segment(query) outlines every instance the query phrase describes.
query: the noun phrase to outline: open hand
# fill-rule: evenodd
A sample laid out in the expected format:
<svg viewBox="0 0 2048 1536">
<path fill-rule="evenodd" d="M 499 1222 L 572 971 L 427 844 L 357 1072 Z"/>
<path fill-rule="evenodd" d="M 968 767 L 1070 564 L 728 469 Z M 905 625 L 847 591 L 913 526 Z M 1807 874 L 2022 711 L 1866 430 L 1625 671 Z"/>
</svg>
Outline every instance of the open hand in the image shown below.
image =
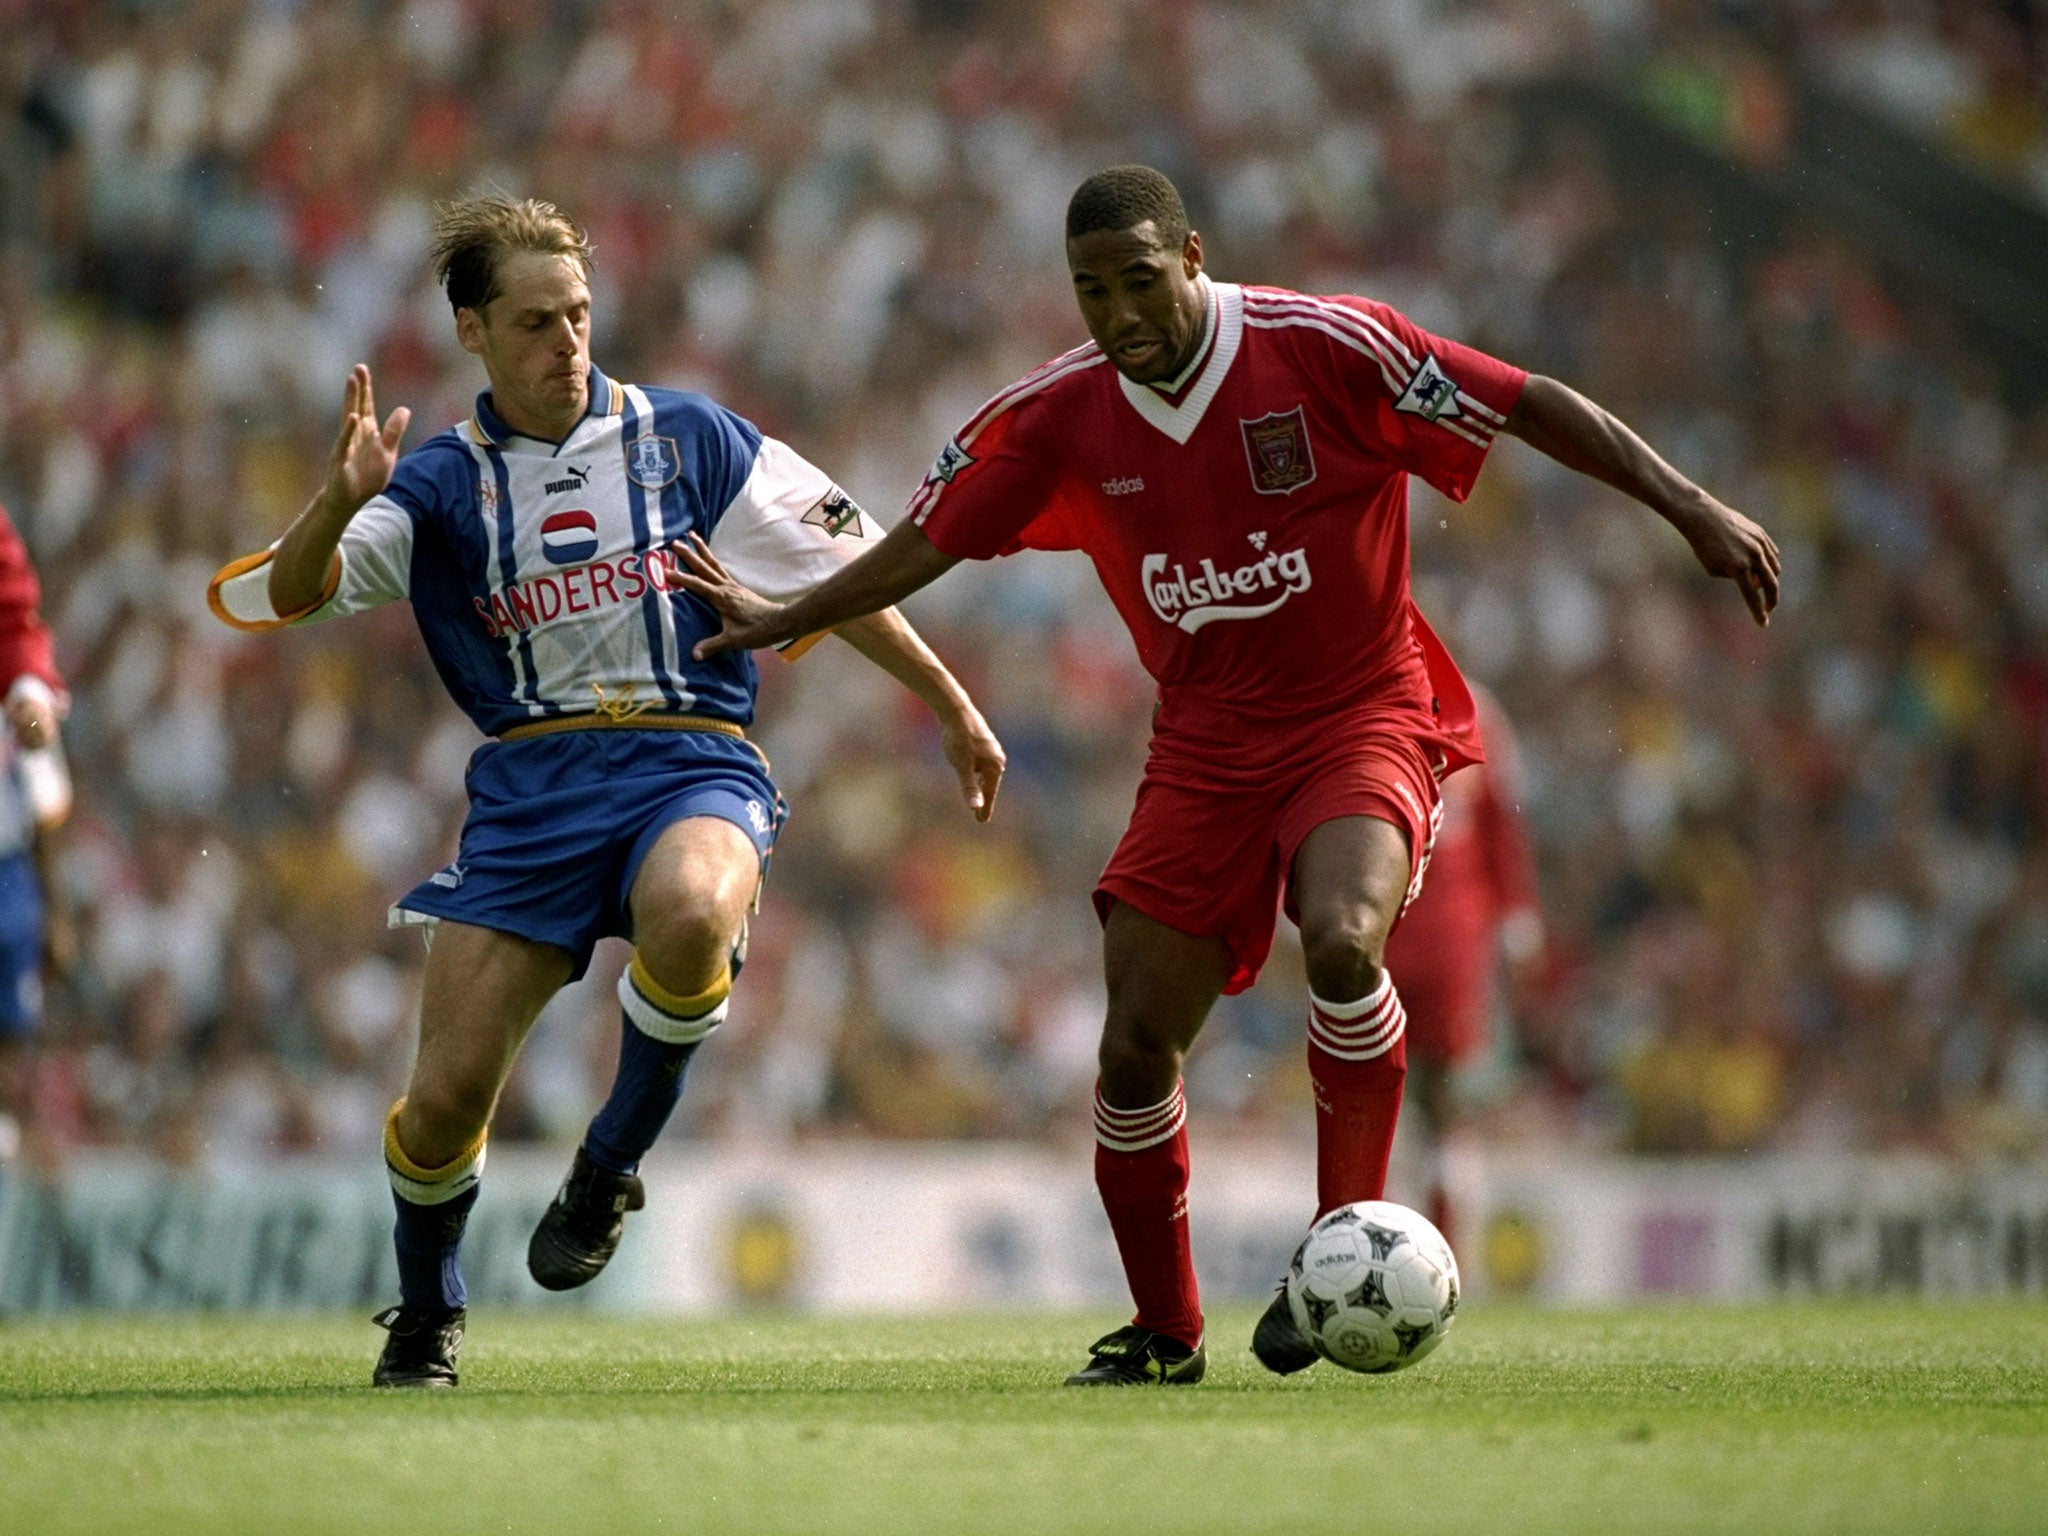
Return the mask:
<svg viewBox="0 0 2048 1536">
<path fill-rule="evenodd" d="M 1759 524 L 1710 496 L 1703 496 L 1703 505 L 1680 528 L 1703 567 L 1713 576 L 1730 578 L 1738 585 L 1756 623 L 1767 626 L 1780 592 L 1780 552 L 1772 539 Z"/>
<path fill-rule="evenodd" d="M 56 738 L 59 723 L 69 708 L 69 695 L 33 693 L 23 690 L 8 698 L 4 708 L 6 721 L 18 746 L 26 750 L 36 750 L 50 745 Z"/>
<path fill-rule="evenodd" d="M 987 822 L 993 813 L 999 788 L 1006 766 L 1006 753 L 981 714 L 970 705 L 958 715 L 942 723 L 942 748 L 957 776 L 966 802 L 978 822 Z"/>
<path fill-rule="evenodd" d="M 354 511 L 386 488 L 399 458 L 399 446 L 409 421 L 410 409 L 398 407 L 380 429 L 377 418 L 369 366 L 358 363 L 351 371 L 324 494 L 330 502 Z"/>
<path fill-rule="evenodd" d="M 792 639 L 775 622 L 784 607 L 752 591 L 728 572 L 701 536 L 692 531 L 682 539 L 670 542 L 669 549 L 683 562 L 683 570 L 671 570 L 670 582 L 709 604 L 723 619 L 722 631 L 697 643 L 692 655 L 699 660 L 727 650 L 761 648 Z"/>
</svg>

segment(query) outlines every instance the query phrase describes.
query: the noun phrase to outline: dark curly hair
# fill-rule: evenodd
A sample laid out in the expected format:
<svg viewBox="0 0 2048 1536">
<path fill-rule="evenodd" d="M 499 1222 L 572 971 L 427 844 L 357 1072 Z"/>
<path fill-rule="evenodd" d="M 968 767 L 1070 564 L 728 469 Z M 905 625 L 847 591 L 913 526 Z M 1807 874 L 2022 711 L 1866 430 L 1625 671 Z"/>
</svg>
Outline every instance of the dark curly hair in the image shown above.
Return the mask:
<svg viewBox="0 0 2048 1536">
<path fill-rule="evenodd" d="M 1191 229 L 1183 202 L 1172 181 L 1157 169 L 1130 163 L 1109 168 L 1089 176 L 1072 195 L 1066 215 L 1066 238 L 1071 239 L 1100 230 L 1127 231 L 1149 220 L 1155 223 L 1164 246 L 1177 251 L 1185 242 Z"/>
</svg>

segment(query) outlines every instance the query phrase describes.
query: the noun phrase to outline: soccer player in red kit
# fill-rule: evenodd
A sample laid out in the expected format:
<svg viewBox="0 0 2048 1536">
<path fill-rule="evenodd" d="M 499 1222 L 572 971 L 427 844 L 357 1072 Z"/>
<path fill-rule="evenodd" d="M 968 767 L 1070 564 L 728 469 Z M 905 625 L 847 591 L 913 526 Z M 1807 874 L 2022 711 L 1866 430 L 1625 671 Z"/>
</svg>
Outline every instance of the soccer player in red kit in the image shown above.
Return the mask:
<svg viewBox="0 0 2048 1536">
<path fill-rule="evenodd" d="M 1640 499 L 1677 526 L 1709 572 L 1737 580 L 1759 624 L 1777 600 L 1778 552 L 1762 529 L 1681 477 L 1617 419 L 1563 386 L 1424 332 L 1381 303 L 1211 282 L 1177 190 L 1157 170 L 1125 165 L 1090 176 L 1068 205 L 1066 257 L 1091 343 L 1053 360 L 992 399 L 947 443 L 903 520 L 878 547 L 785 607 L 737 585 L 701 545 L 684 553 L 696 574 L 684 583 L 723 612 L 726 628 L 699 651 L 771 645 L 897 601 L 959 562 L 1032 548 L 1085 550 L 1160 688 L 1150 752 L 1130 825 L 1097 887 L 1109 998 L 1095 1103 L 1096 1177 L 1137 1307 L 1133 1323 L 1099 1340 L 1069 1384 L 1194 1383 L 1204 1372 L 1203 1323 L 1189 1245 L 1182 1061 L 1218 995 L 1250 986 L 1265 959 L 1282 902 L 1300 924 L 1311 996 L 1308 1040 L 1318 1124 L 1318 1210 L 1380 1196 L 1405 1074 L 1404 1012 L 1381 958 L 1390 928 L 1421 883 L 1439 817 L 1439 779 L 1482 756 L 1469 690 L 1409 598 L 1406 474 L 1462 501 L 1501 430 Z M 1252 1348 L 1269 1369 L 1288 1373 L 1317 1359 L 1278 1298 L 1260 1322 Z"/>
<path fill-rule="evenodd" d="M 21 1144 L 28 1049 L 41 1020 L 44 978 L 68 969 L 76 946 L 69 910 L 54 874 L 58 829 L 70 809 L 70 783 L 59 746 L 59 726 L 70 700 L 55 664 L 53 636 L 40 615 L 40 583 L 24 543 L 4 508 L 0 508 L 0 711 L 5 725 L 0 725 L 0 1165 L 9 1162 Z"/>
<path fill-rule="evenodd" d="M 1408 1065 L 1406 1096 L 1420 1114 L 1426 1145 L 1426 1214 L 1450 1240 L 1454 1234 L 1442 1155 L 1443 1136 L 1454 1120 L 1453 1072 L 1485 1049 L 1497 996 L 1496 982 L 1503 956 L 1519 971 L 1534 961 L 1543 934 L 1530 841 L 1519 808 L 1519 755 L 1507 718 L 1490 694 L 1476 686 L 1471 689 L 1486 750 L 1485 761 L 1442 781 L 1442 814 L 1425 885 L 1389 936 L 1383 959 L 1386 972 L 1400 976 Z"/>
</svg>

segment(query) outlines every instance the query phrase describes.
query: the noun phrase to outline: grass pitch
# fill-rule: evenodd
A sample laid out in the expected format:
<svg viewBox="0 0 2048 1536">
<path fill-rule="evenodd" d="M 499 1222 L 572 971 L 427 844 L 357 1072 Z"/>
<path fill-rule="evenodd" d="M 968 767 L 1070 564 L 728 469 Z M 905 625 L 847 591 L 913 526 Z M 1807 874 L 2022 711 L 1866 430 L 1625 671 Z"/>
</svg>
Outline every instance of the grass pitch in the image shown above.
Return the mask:
<svg viewBox="0 0 2048 1536">
<path fill-rule="evenodd" d="M 1252 1313 L 1212 1316 L 1210 1379 L 1195 1389 L 1064 1390 L 1056 1384 L 1114 1318 L 1009 1317 L 898 1321 L 750 1317 L 714 1323 L 475 1313 L 456 1393 L 374 1394 L 363 1385 L 382 1335 L 359 1319 L 234 1318 L 0 1322 L 0 1531 L 16 1536 L 55 1532 L 636 1532 L 1136 1533 L 1843 1532 L 2041 1532 L 2048 1529 L 2048 1306 L 1872 1304 L 1571 1314 L 1477 1308 L 1420 1368 L 1384 1379 L 1348 1375 L 1326 1365 L 1287 1381 L 1267 1376 L 1245 1352 Z"/>
</svg>

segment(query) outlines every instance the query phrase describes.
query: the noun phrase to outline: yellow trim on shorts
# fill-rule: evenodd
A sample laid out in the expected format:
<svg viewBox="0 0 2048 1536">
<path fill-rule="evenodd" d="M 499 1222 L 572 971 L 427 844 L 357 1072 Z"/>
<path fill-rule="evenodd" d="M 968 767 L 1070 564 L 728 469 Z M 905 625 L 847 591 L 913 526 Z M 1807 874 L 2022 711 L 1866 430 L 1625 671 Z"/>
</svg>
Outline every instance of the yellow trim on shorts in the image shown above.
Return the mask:
<svg viewBox="0 0 2048 1536">
<path fill-rule="evenodd" d="M 730 722 L 705 716 L 646 713 L 616 716 L 600 710 L 521 722 L 500 733 L 498 740 L 511 741 L 570 731 L 605 729 L 639 729 L 707 731 L 745 742 L 744 728 Z"/>
</svg>

